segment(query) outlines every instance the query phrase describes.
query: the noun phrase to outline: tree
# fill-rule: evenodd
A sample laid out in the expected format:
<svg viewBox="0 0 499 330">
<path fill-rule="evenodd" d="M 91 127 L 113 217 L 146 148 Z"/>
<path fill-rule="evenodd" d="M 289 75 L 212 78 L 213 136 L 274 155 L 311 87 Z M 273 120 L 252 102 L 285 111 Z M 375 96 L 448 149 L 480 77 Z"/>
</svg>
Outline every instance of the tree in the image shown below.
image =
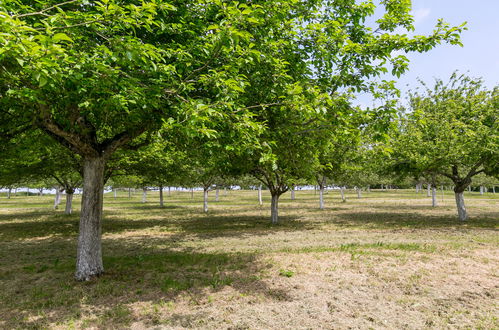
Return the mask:
<svg viewBox="0 0 499 330">
<path fill-rule="evenodd" d="M 499 173 L 499 165 L 498 124 L 497 117 L 499 106 L 499 92 L 497 88 L 491 91 L 485 89 L 481 80 L 454 73 L 447 84 L 438 79 L 433 88 L 423 85 L 425 91 L 410 93 L 408 111 L 401 120 L 400 131 L 393 139 L 396 151 L 392 157 L 395 163 L 418 175 L 424 175 L 435 186 L 436 175 L 445 177 L 453 181 L 456 202 L 459 219 L 463 221 L 468 218 L 464 202 L 463 192 L 472 183 L 472 178 L 481 173 L 485 173 L 496 177 Z"/>
</svg>

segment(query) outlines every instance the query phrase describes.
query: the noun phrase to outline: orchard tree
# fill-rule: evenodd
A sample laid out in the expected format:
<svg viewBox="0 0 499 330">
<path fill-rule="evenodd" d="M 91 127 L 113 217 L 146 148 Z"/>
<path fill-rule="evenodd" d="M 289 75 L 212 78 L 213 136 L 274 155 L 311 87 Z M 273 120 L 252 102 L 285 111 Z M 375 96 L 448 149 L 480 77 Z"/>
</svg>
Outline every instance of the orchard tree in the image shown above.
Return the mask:
<svg viewBox="0 0 499 330">
<path fill-rule="evenodd" d="M 473 178 L 481 173 L 497 177 L 499 173 L 499 129 L 497 117 L 499 109 L 499 92 L 497 88 L 492 91 L 485 89 L 481 80 L 454 73 L 447 84 L 438 79 L 432 89 L 424 84 L 424 91 L 410 94 L 408 110 L 401 122 L 399 134 L 394 137 L 396 147 L 396 151 L 392 157 L 395 162 L 411 169 L 416 174 L 428 177 L 431 184 L 437 175 L 444 176 L 453 182 L 456 202 L 459 219 L 463 221 L 468 218 L 464 202 L 463 192 L 471 183 Z"/>
</svg>

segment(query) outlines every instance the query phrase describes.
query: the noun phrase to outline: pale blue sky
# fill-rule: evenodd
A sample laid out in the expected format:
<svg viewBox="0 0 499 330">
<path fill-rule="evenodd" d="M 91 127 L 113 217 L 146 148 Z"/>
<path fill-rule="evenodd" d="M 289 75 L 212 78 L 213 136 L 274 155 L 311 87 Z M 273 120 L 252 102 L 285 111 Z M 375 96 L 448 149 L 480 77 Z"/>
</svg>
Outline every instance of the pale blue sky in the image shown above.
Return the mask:
<svg viewBox="0 0 499 330">
<path fill-rule="evenodd" d="M 409 89 L 413 89 L 418 86 L 417 77 L 431 85 L 435 78 L 441 78 L 445 80 L 456 70 L 464 73 L 468 72 L 471 77 L 482 77 L 489 88 L 499 85 L 499 0 L 413 0 L 413 12 L 415 19 L 416 34 L 430 34 L 438 19 L 442 18 L 452 25 L 458 25 L 466 21 L 468 30 L 463 32 L 462 37 L 463 47 L 447 45 L 441 45 L 427 53 L 408 55 L 410 62 L 409 71 L 399 79 L 397 85 L 403 92 Z M 364 103 L 370 102 L 362 97 L 358 100 Z"/>
</svg>

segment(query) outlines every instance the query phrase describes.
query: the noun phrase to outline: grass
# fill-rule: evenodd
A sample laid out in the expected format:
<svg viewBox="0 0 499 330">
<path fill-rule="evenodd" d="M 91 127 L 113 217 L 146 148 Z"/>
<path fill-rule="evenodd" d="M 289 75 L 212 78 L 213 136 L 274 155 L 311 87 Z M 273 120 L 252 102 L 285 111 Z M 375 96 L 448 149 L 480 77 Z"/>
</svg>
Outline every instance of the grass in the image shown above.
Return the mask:
<svg viewBox="0 0 499 330">
<path fill-rule="evenodd" d="M 269 219 L 269 195 L 264 193 L 264 207 L 258 207 L 256 191 L 230 191 L 227 197 L 221 192 L 219 202 L 210 202 L 209 214 L 202 213 L 202 193 L 196 192 L 192 199 L 189 192 L 172 191 L 172 196 L 165 195 L 165 208 L 158 207 L 158 193 L 151 193 L 146 204 L 141 203 L 141 194 L 136 194 L 129 200 L 127 192 L 121 192 L 115 200 L 111 193 L 105 196 L 103 243 L 105 274 L 97 280 L 81 283 L 73 280 L 79 212 L 79 196 L 75 196 L 75 213 L 65 216 L 62 210 L 51 210 L 53 196 L 0 196 L 0 328 L 124 328 L 129 327 L 204 328 L 318 328 L 326 325 L 336 328 L 443 328 L 499 328 L 497 309 L 499 194 L 466 193 L 465 198 L 471 219 L 463 224 L 456 220 L 453 194 L 447 191 L 438 208 L 431 208 L 431 199 L 409 190 L 365 192 L 361 200 L 351 191 L 343 204 L 338 192 L 333 190 L 326 195 L 326 210 L 319 210 L 317 196 L 311 191 L 296 191 L 296 201 L 290 201 L 289 193 L 280 198 L 280 225 L 271 225 Z"/>
</svg>

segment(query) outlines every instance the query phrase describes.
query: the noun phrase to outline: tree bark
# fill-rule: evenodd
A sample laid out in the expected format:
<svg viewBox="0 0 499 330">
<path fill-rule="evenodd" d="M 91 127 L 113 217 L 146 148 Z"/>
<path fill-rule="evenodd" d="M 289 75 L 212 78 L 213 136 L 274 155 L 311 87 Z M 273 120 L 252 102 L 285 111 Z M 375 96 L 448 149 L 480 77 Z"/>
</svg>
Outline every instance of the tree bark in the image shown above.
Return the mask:
<svg viewBox="0 0 499 330">
<path fill-rule="evenodd" d="M 457 208 L 459 220 L 464 221 L 468 219 L 468 217 L 467 212 L 465 207 L 464 196 L 463 192 L 455 192 L 455 197 Z"/>
<path fill-rule="evenodd" d="M 163 187 L 161 184 L 159 187 L 159 199 L 160 199 L 159 201 L 160 207 L 164 207 L 163 191 Z"/>
<path fill-rule="evenodd" d="M 262 196 L 262 185 L 259 185 L 258 190 L 258 197 L 259 205 L 261 206 L 263 205 Z"/>
<path fill-rule="evenodd" d="M 429 183 L 427 186 L 427 197 L 430 197 L 431 195 L 431 186 Z"/>
<path fill-rule="evenodd" d="M 96 276 L 101 275 L 104 271 L 102 257 L 101 236 L 102 232 L 101 225 L 102 221 L 103 199 L 104 172 L 105 162 L 103 157 L 84 158 L 83 171 L 83 179 L 84 177 L 79 230 L 75 279 L 82 281 L 87 281 Z"/>
<path fill-rule="evenodd" d="M 117 197 L 117 192 L 116 188 L 113 188 L 114 199 L 118 198 Z"/>
<path fill-rule="evenodd" d="M 54 203 L 54 207 L 53 205 L 54 210 L 57 209 L 59 204 L 60 204 L 61 196 L 61 191 L 57 186 L 56 188 L 56 193 Z"/>
<path fill-rule="evenodd" d="M 144 187 L 143 190 L 142 199 L 142 203 L 147 203 L 147 188 Z"/>
<path fill-rule="evenodd" d="M 171 197 L 171 188 L 169 185 L 168 190 L 168 197 Z"/>
<path fill-rule="evenodd" d="M 204 197 L 204 204 L 203 202 L 204 208 L 204 212 L 207 213 L 208 211 L 208 189 L 206 188 L 203 189 L 204 195 L 203 193 Z"/>
<path fill-rule="evenodd" d="M 11 194 L 12 188 L 8 188 L 7 197 L 9 200 L 11 198 Z"/>
<path fill-rule="evenodd" d="M 45 189 L 41 188 L 39 190 L 39 195 L 40 197 L 43 196 L 43 190 Z"/>
<path fill-rule="evenodd" d="M 480 185 L 480 195 L 483 195 L 484 193 L 484 186 L 482 185 Z"/>
<path fill-rule="evenodd" d="M 343 185 L 340 189 L 341 196 L 342 202 L 346 202 L 345 193 L 345 188 Z"/>
<path fill-rule="evenodd" d="M 363 197 L 362 196 L 361 188 L 357 187 L 356 186 L 357 196 L 359 199 Z"/>
<path fill-rule="evenodd" d="M 70 190 L 66 190 L 66 201 L 65 210 L 65 214 L 72 214 L 72 204 L 74 193 L 74 191 Z"/>
<path fill-rule="evenodd" d="M 291 200 L 295 200 L 295 186 L 292 186 L 291 191 Z"/>
<path fill-rule="evenodd" d="M 324 208 L 324 185 L 319 185 L 319 197 L 320 205 L 319 205 L 321 210 L 325 209 Z"/>
<path fill-rule="evenodd" d="M 131 196 L 131 188 L 128 188 L 128 197 L 130 200 Z"/>
<path fill-rule="evenodd" d="M 217 186 L 216 188 L 215 201 L 218 202 L 219 200 L 219 187 Z"/>
<path fill-rule="evenodd" d="M 437 189 L 435 185 L 432 185 L 432 207 L 436 207 L 437 205 Z"/>
<path fill-rule="evenodd" d="M 272 193 L 271 200 L 271 220 L 272 224 L 277 224 L 278 222 L 278 206 L 279 194 L 278 194 L 274 192 L 270 192 Z"/>
<path fill-rule="evenodd" d="M 192 187 L 191 190 L 191 198 L 194 198 L 194 191 Z"/>
</svg>

